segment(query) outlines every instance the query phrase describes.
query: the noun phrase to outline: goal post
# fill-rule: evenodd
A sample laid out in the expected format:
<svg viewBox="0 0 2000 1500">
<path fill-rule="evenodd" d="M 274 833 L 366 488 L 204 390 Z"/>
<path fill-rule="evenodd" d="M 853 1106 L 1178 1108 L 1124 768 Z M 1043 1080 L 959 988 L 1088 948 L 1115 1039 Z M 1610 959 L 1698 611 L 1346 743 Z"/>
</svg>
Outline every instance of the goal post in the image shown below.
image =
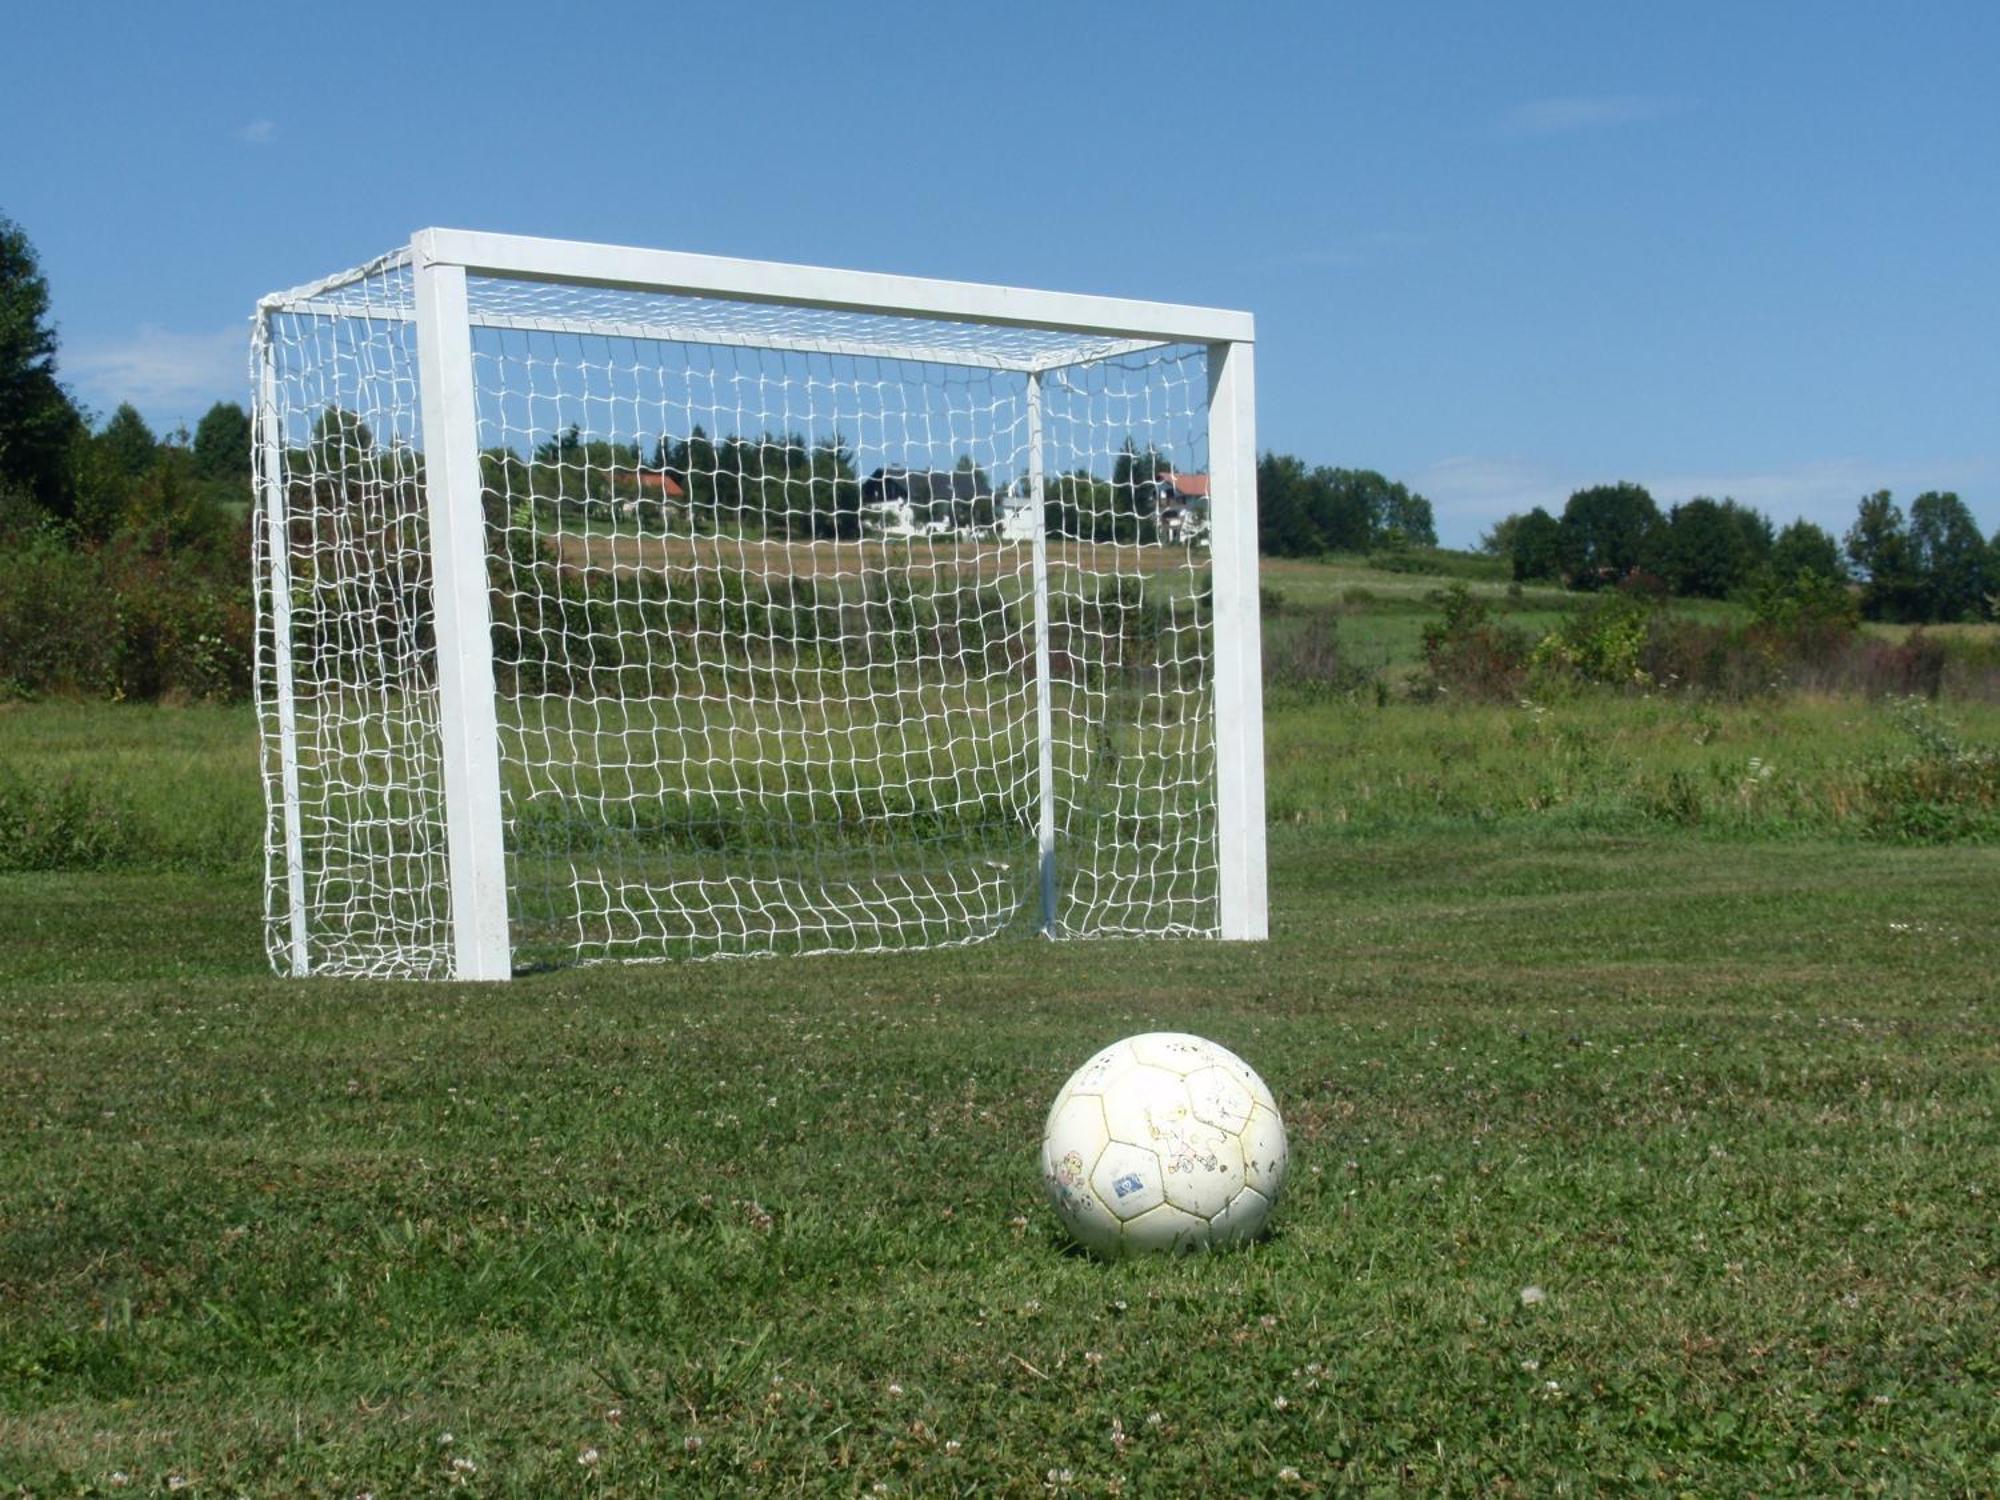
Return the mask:
<svg viewBox="0 0 2000 1500">
<path fill-rule="evenodd" d="M 267 807 L 266 946 L 280 973 L 494 979 L 537 964 L 939 946 L 1023 933 L 1260 939 L 1267 934 L 1251 317 L 1241 312 L 449 230 L 429 230 L 369 265 L 263 299 L 255 321 L 257 696 Z"/>
</svg>

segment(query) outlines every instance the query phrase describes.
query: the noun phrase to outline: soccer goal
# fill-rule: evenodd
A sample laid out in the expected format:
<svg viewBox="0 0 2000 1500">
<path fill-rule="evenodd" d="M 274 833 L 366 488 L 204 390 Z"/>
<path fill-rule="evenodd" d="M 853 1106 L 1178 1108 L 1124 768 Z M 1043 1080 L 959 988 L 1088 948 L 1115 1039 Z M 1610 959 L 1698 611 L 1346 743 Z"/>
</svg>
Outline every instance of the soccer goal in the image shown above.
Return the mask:
<svg viewBox="0 0 2000 1500">
<path fill-rule="evenodd" d="M 370 265 L 263 299 L 255 318 L 257 695 L 267 807 L 266 947 L 280 973 L 497 979 L 544 964 L 936 946 L 1020 933 L 1263 938 L 1266 916 L 1251 317 L 1239 312 L 447 230 L 428 230 Z"/>
</svg>

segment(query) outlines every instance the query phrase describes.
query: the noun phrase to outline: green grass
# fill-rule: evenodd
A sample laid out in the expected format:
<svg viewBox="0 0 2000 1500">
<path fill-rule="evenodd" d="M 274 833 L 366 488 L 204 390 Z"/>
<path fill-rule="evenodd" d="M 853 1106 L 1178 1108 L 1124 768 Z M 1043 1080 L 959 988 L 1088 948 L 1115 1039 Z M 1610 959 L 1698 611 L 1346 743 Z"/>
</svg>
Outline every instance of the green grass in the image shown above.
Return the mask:
<svg viewBox="0 0 2000 1500">
<path fill-rule="evenodd" d="M 1725 708 L 1604 697 L 1534 709 L 1275 703 L 1271 719 L 1273 941 L 1263 946 L 1018 941 L 910 956 L 570 970 L 491 988 L 272 980 L 260 957 L 254 768 L 240 711 L 39 707 L 0 714 L 7 763 L 113 789 L 152 832 L 123 868 L 0 876 L 0 1482 L 23 1493 L 322 1494 L 1044 1493 L 1569 1492 L 1992 1492 L 1999 1486 L 2000 1160 L 2000 852 L 1978 840 L 1928 846 L 1794 814 L 1680 821 L 1644 815 L 1643 786 L 1678 773 L 1731 788 L 1753 753 L 1814 789 L 1911 751 L 1888 710 L 1832 701 Z M 1109 1266 L 1065 1252 L 1034 1175 L 1040 1115 L 1068 1071 L 1111 1036 L 1167 1026 L 1212 1034 L 1265 1072 L 1292 1130 L 1292 1182 L 1269 1239 L 1240 1255 Z M 1991 740 L 1995 723 L 1966 708 L 1958 734 Z"/>
</svg>

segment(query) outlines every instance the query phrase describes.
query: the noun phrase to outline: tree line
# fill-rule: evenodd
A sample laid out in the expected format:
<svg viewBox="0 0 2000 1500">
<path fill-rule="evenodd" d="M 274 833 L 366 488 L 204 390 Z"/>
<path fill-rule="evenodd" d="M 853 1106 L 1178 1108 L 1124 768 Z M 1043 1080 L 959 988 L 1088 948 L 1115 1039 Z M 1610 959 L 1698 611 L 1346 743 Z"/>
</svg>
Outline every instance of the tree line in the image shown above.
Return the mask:
<svg viewBox="0 0 2000 1500">
<path fill-rule="evenodd" d="M 1553 581 L 1583 592 L 1639 579 L 1681 596 L 1723 598 L 1760 586 L 1790 588 L 1802 577 L 1855 588 L 1865 618 L 1911 623 L 1976 621 L 2000 615 L 2000 529 L 1987 539 L 1959 495 L 1934 490 L 1917 496 L 1906 513 L 1886 489 L 1862 498 L 1854 523 L 1841 538 L 1802 518 L 1778 530 L 1760 511 L 1730 499 L 1694 498 L 1662 510 L 1644 486 L 1622 481 L 1574 491 L 1558 517 L 1541 507 L 1504 517 L 1482 538 L 1482 550 L 1509 561 L 1516 581 Z"/>
</svg>

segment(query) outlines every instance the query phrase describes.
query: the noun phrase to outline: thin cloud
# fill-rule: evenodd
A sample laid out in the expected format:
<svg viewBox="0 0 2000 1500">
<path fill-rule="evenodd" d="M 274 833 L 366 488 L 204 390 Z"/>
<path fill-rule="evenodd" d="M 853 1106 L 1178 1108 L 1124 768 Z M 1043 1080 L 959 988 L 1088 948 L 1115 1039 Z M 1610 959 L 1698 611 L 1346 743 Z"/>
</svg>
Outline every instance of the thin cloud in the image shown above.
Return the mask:
<svg viewBox="0 0 2000 1500">
<path fill-rule="evenodd" d="M 1622 126 L 1667 116 L 1685 107 L 1679 101 L 1659 96 L 1635 95 L 1549 97 L 1525 102 L 1508 109 L 1500 119 L 1502 133 L 1518 137 L 1539 137 Z"/>
<path fill-rule="evenodd" d="M 63 368 L 90 405 L 107 411 L 128 401 L 154 421 L 178 421 L 197 416 L 216 400 L 243 399 L 248 381 L 248 333 L 240 323 L 212 333 L 181 333 L 146 324 L 128 339 L 70 349 L 64 355 Z"/>
<path fill-rule="evenodd" d="M 276 122 L 267 118 L 260 118 L 247 123 L 236 130 L 235 137 L 238 141 L 253 145 L 261 145 L 270 143 L 276 139 L 278 128 Z"/>
<path fill-rule="evenodd" d="M 1332 236 L 1313 245 L 1269 255 L 1255 262 L 1256 268 L 1265 270 L 1358 268 L 1422 250 L 1433 242 L 1430 234 L 1417 231 L 1382 230 Z"/>
</svg>

